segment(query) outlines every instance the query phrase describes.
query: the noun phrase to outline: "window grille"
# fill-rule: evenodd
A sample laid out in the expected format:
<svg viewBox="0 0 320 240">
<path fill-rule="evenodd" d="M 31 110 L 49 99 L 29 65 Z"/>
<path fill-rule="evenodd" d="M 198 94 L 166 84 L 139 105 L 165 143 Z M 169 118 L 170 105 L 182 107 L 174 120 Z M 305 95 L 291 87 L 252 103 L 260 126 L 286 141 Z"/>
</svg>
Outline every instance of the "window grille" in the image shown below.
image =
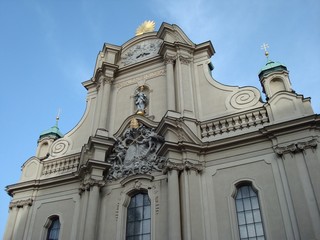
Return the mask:
<svg viewBox="0 0 320 240">
<path fill-rule="evenodd" d="M 247 184 L 248 185 L 242 185 L 237 188 L 236 199 L 235 197 L 237 216 L 239 229 L 240 239 L 243 240 L 265 240 L 265 238 L 262 220 L 260 208 L 258 195 L 254 190 L 251 185 Z"/>
<path fill-rule="evenodd" d="M 147 193 L 139 193 L 131 197 L 130 203 L 127 209 L 127 219 L 126 236 L 126 240 L 151 240 L 151 207 L 150 200 Z"/>
</svg>

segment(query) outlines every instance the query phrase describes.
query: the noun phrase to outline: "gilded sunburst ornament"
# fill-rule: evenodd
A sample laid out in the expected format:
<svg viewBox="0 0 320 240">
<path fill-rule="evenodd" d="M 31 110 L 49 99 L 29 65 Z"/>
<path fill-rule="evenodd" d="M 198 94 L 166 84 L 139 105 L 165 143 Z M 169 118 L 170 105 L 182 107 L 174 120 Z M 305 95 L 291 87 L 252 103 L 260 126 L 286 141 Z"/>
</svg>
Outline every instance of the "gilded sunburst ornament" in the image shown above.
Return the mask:
<svg viewBox="0 0 320 240">
<path fill-rule="evenodd" d="M 155 27 L 155 22 L 153 21 L 147 20 L 149 21 L 145 21 L 137 28 L 136 32 L 136 36 L 141 35 L 141 34 L 154 31 Z"/>
</svg>

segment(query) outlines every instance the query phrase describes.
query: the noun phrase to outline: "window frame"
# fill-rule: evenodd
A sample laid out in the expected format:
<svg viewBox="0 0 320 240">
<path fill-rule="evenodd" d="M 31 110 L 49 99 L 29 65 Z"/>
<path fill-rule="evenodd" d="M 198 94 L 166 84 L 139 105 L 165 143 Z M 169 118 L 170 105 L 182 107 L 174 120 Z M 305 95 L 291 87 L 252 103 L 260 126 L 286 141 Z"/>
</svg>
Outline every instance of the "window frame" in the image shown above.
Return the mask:
<svg viewBox="0 0 320 240">
<path fill-rule="evenodd" d="M 44 226 L 45 229 L 44 234 L 42 239 L 44 239 L 48 240 L 49 234 L 50 229 L 55 220 L 58 220 L 60 225 L 59 226 L 59 230 L 58 239 L 61 239 L 62 222 L 60 216 L 58 215 L 53 215 L 49 217 L 48 217 L 46 222 Z"/>
<path fill-rule="evenodd" d="M 125 237 L 126 239 L 129 237 L 143 236 L 144 235 L 143 230 L 143 225 L 141 234 L 138 235 L 128 236 L 128 223 L 133 223 L 135 226 L 135 223 L 140 222 L 143 224 L 144 221 L 150 220 L 149 228 L 147 233 L 145 234 L 149 234 L 151 240 L 151 200 L 147 192 L 143 191 L 139 191 L 141 192 L 136 192 L 131 196 L 130 197 L 129 203 L 127 207 L 127 211 L 126 228 Z M 129 222 L 128 212 L 131 208 L 132 210 L 143 207 L 142 208 L 142 215 L 144 215 L 144 212 L 146 207 L 150 208 L 149 209 L 149 216 L 148 218 L 144 218 L 144 216 L 139 220 L 135 219 L 134 220 Z M 141 206 L 135 205 L 138 203 L 134 203 L 133 202 L 134 206 L 130 206 L 134 198 L 134 201 L 137 201 L 137 197 L 138 195 L 142 195 L 143 197 Z M 143 204 L 145 203 L 144 198 L 147 197 L 148 199 L 149 204 L 147 205 Z M 133 217 L 136 218 L 136 215 Z"/>
<path fill-rule="evenodd" d="M 241 181 L 234 184 L 234 189 L 232 195 L 232 209 L 235 228 L 234 226 L 234 232 L 237 237 L 234 239 L 243 239 L 240 235 L 240 225 L 244 225 L 239 223 L 238 214 L 238 209 L 236 205 L 237 198 L 239 191 L 239 189 L 246 186 L 251 187 L 252 190 L 255 194 L 255 196 L 250 196 L 250 204 L 252 204 L 251 201 L 251 197 L 256 197 L 259 208 L 260 217 L 261 219 L 259 223 L 261 222 L 262 226 L 263 234 L 264 239 L 267 239 L 267 234 L 265 221 L 265 217 L 263 213 L 263 205 L 261 199 L 262 191 L 257 188 L 252 181 L 244 180 L 246 181 Z M 251 208 L 250 207 L 250 211 L 257 210 Z M 244 239 L 251 239 L 248 237 Z M 255 223 L 254 219 L 252 223 Z M 247 222 L 245 225 L 248 226 Z"/>
</svg>

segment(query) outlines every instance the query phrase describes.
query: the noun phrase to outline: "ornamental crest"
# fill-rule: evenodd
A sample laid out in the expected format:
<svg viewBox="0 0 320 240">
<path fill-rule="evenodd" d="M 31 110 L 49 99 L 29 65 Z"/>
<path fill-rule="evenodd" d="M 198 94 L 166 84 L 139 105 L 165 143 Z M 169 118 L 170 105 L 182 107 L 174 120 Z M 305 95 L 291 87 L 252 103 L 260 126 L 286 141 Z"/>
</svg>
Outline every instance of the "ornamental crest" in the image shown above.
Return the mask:
<svg viewBox="0 0 320 240">
<path fill-rule="evenodd" d="M 164 138 L 156 133 L 155 134 L 155 129 L 147 127 L 139 123 L 134 117 L 130 122 L 130 127 L 125 130 L 122 136 L 117 139 L 112 152 L 107 159 L 107 162 L 111 164 L 112 166 L 109 171 L 107 178 L 109 180 L 114 180 L 131 175 L 138 174 L 142 174 L 149 173 L 152 171 L 160 171 L 164 167 L 165 159 L 164 157 L 159 157 L 156 153 L 164 141 Z"/>
</svg>

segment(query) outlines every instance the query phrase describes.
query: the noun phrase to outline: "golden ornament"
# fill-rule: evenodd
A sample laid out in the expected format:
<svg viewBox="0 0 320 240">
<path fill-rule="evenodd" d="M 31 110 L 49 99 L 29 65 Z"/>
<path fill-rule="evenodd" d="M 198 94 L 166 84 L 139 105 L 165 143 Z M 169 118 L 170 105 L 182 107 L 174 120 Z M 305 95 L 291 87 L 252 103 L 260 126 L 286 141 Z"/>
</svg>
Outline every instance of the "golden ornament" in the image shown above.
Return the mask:
<svg viewBox="0 0 320 240">
<path fill-rule="evenodd" d="M 147 20 L 149 21 L 145 21 L 137 28 L 136 32 L 136 36 L 141 35 L 141 34 L 154 31 L 155 27 L 155 22 L 153 21 Z"/>
</svg>

